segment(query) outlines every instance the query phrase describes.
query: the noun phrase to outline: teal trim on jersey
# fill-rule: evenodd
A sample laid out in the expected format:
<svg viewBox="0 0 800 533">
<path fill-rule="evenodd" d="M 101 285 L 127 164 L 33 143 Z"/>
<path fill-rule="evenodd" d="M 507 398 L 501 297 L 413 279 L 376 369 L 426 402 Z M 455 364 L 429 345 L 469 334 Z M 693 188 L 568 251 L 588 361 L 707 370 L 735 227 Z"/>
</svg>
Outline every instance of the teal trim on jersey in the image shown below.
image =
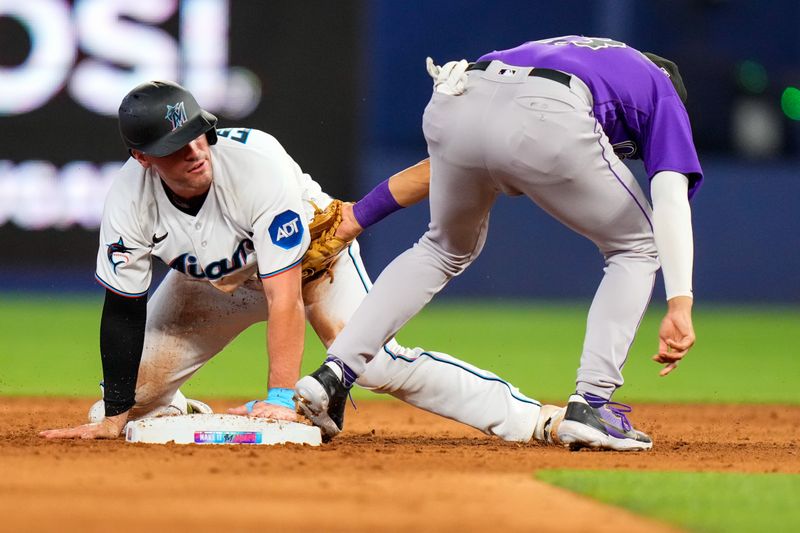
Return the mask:
<svg viewBox="0 0 800 533">
<path fill-rule="evenodd" d="M 292 264 L 286 267 L 273 272 L 268 274 L 263 274 L 259 273 L 258 275 L 260 279 L 265 279 L 279 274 L 289 270 L 293 268 L 302 262 L 302 258 Z"/>
<path fill-rule="evenodd" d="M 501 383 L 507 387 L 512 398 L 524 403 L 541 406 L 541 403 L 531 399 L 517 396 L 509 383 L 497 377 L 491 377 L 482 375 L 471 369 L 463 366 L 455 362 L 439 358 L 428 352 L 422 352 L 419 356 L 425 356 L 437 362 L 449 364 L 469 373 L 481 379 L 488 381 L 495 381 Z M 349 246 L 348 253 L 363 285 L 366 292 L 369 292 L 368 286 L 355 258 Z M 417 359 L 408 357 L 392 352 L 385 344 L 382 349 L 394 360 L 400 359 L 409 363 L 412 363 Z"/>
<path fill-rule="evenodd" d="M 127 293 L 119 290 L 115 288 L 106 282 L 95 272 L 95 278 L 99 284 L 100 284 L 108 290 L 120 296 L 128 298 L 137 298 L 146 295 L 148 291 L 146 290 L 140 293 Z"/>
<path fill-rule="evenodd" d="M 368 283 L 365 280 L 365 278 L 358 266 L 356 259 L 353 254 L 352 250 L 352 246 L 348 246 L 348 253 L 359 277 L 366 292 L 368 293 L 369 291 Z"/>
</svg>

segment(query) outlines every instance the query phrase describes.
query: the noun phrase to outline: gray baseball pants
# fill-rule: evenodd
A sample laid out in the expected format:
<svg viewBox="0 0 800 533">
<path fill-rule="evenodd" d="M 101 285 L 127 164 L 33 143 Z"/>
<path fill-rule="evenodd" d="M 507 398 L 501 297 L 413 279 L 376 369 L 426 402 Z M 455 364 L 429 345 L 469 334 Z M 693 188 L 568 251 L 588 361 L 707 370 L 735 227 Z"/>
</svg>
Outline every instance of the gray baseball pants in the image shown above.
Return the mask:
<svg viewBox="0 0 800 533">
<path fill-rule="evenodd" d="M 362 304 L 329 349 L 329 354 L 339 357 L 359 375 L 379 348 L 430 301 L 453 277 L 459 275 L 480 254 L 486 239 L 490 211 L 498 194 L 525 195 L 561 223 L 591 240 L 605 257 L 604 275 L 589 311 L 585 338 L 577 378 L 577 392 L 609 398 L 623 383 L 622 370 L 637 329 L 648 304 L 659 266 L 652 228 L 651 206 L 632 174 L 614 153 L 607 137 L 592 114 L 592 96 L 585 84 L 573 75 L 569 87 L 551 79 L 529 76 L 530 68 L 511 67 L 495 60 L 485 71 L 470 71 L 466 93 L 456 96 L 434 93 L 424 113 L 423 127 L 431 159 L 430 209 L 431 219 L 428 230 L 414 246 L 399 256 L 384 270 Z M 542 261 L 549 261 L 555 255 L 552 250 L 542 250 Z"/>
</svg>

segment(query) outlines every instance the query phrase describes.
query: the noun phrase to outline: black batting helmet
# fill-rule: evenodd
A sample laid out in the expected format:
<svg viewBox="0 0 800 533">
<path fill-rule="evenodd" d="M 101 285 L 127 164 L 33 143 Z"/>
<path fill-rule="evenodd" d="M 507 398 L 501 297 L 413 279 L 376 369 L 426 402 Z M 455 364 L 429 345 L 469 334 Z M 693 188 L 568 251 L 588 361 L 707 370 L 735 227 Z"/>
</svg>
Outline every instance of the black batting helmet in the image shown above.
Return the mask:
<svg viewBox="0 0 800 533">
<path fill-rule="evenodd" d="M 209 144 L 215 144 L 217 140 L 215 128 L 218 119 L 212 114 L 202 109 L 190 92 L 176 83 L 165 81 L 150 81 L 135 87 L 123 98 L 118 111 L 119 126 L 122 138 L 129 150 L 135 149 L 149 155 L 161 157 L 175 152 L 202 134 L 206 134 Z"/>
<path fill-rule="evenodd" d="M 670 80 L 674 87 L 682 102 L 685 104 L 687 100 L 687 91 L 677 66 L 675 62 L 650 52 L 644 52 L 643 55 L 644 55 L 657 66 L 668 73 Z"/>
</svg>

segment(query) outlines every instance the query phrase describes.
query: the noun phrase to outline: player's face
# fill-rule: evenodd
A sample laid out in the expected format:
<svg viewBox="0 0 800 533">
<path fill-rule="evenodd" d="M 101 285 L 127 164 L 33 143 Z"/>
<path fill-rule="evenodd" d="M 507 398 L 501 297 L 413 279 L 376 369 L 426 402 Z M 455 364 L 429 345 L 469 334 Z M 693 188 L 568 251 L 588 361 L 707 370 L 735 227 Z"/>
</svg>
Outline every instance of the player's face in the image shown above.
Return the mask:
<svg viewBox="0 0 800 533">
<path fill-rule="evenodd" d="M 159 175 L 173 192 L 179 196 L 187 199 L 203 194 L 209 189 L 212 179 L 212 164 L 209 145 L 205 133 L 201 135 L 174 153 L 161 157 L 156 157 L 134 152 L 134 156 L 146 168 L 152 167 Z"/>
</svg>

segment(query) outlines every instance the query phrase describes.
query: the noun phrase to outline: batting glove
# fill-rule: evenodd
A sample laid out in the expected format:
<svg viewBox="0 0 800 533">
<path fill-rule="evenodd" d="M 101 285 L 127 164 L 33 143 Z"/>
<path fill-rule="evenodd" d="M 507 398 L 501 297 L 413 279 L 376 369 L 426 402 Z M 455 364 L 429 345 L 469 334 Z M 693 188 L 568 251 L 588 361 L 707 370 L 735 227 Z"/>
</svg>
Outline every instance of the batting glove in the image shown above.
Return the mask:
<svg viewBox="0 0 800 533">
<path fill-rule="evenodd" d="M 442 66 L 437 66 L 431 57 L 426 57 L 426 64 L 427 71 L 434 81 L 434 91 L 444 94 L 455 96 L 465 93 L 467 79 L 466 70 L 469 64 L 465 59 L 458 61 L 451 61 Z"/>
</svg>

